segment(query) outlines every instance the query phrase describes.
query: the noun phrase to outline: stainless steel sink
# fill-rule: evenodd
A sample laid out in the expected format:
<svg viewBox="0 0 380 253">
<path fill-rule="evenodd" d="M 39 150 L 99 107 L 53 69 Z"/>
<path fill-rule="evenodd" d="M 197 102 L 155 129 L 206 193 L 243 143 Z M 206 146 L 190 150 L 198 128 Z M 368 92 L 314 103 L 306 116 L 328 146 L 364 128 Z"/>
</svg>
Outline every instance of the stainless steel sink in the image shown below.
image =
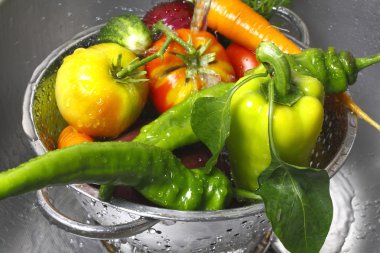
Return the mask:
<svg viewBox="0 0 380 253">
<path fill-rule="evenodd" d="M 33 71 L 37 66 L 51 51 L 76 34 L 88 28 L 105 22 L 109 17 L 131 11 L 141 13 L 158 1 L 150 0 L 131 0 L 127 1 L 107 0 L 80 0 L 76 1 L 62 0 L 58 1 L 46 0 L 0 0 L 0 113 L 2 120 L 0 135 L 0 170 L 11 168 L 27 160 L 35 155 L 22 129 L 21 115 L 23 95 Z M 338 213 L 341 223 L 331 236 L 332 240 L 340 242 L 341 246 L 333 249 L 338 252 L 380 252 L 380 156 L 380 133 L 360 120 L 359 128 L 354 146 L 345 165 L 332 180 L 332 186 L 336 191 L 335 198 L 339 203 Z M 293 10 L 303 19 L 309 28 L 311 39 L 311 46 L 326 48 L 331 45 L 340 50 L 347 49 L 359 57 L 380 52 L 380 30 L 378 23 L 380 12 L 380 3 L 376 0 L 338 0 L 332 1 L 294 0 Z M 43 218 L 35 204 L 35 192 L 0 201 L 0 252 L 16 253 L 25 252 L 109 252 L 100 241 L 85 239 L 67 233 L 51 225 Z M 380 84 L 380 65 L 369 68 L 359 75 L 357 83 L 349 89 L 357 103 L 376 120 L 380 121 Z M 85 221 L 90 219 L 71 196 L 65 193 L 67 188 L 63 187 L 60 192 L 61 198 L 55 200 L 55 204 L 71 217 Z"/>
</svg>

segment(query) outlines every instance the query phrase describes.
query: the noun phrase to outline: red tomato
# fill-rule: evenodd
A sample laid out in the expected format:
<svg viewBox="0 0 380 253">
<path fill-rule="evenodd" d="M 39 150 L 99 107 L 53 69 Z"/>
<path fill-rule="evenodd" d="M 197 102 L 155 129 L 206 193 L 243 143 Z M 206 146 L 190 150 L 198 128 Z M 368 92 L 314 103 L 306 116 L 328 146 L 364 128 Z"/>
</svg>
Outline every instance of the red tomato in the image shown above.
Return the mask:
<svg viewBox="0 0 380 253">
<path fill-rule="evenodd" d="M 200 56 L 189 56 L 183 47 L 176 42 L 172 42 L 164 54 L 163 59 L 158 58 L 146 64 L 147 75 L 150 81 L 150 92 L 151 98 L 156 108 L 159 112 L 163 112 L 182 101 L 192 93 L 206 87 L 214 85 L 220 82 L 231 82 L 235 81 L 235 74 L 232 66 L 229 61 L 223 46 L 217 42 L 216 38 L 211 34 L 205 31 L 201 31 L 196 33 L 191 33 L 189 29 L 177 29 L 178 36 L 185 41 L 191 41 L 194 47 L 198 49 L 209 41 L 209 45 L 206 51 Z M 165 40 L 164 35 L 160 40 L 156 41 L 149 50 L 148 55 L 157 52 L 162 46 Z M 210 53 L 215 53 L 215 60 L 203 66 L 200 62 L 201 57 Z M 178 55 L 184 55 L 187 60 L 185 60 Z"/>
<path fill-rule="evenodd" d="M 256 57 L 256 53 L 246 48 L 235 43 L 232 43 L 227 47 L 226 52 L 233 67 L 237 78 L 244 76 L 244 72 L 251 69 L 255 68 L 256 66 L 260 64 L 257 60 Z"/>
</svg>

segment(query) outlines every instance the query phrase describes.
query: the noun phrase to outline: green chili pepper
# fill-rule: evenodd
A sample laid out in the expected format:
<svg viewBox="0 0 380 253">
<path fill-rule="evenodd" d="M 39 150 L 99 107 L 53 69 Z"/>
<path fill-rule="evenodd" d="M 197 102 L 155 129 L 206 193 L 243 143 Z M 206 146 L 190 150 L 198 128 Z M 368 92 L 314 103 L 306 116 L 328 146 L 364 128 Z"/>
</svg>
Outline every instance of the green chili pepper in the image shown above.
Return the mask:
<svg viewBox="0 0 380 253">
<path fill-rule="evenodd" d="M 193 132 L 190 122 L 191 111 L 196 100 L 201 97 L 217 97 L 227 93 L 234 84 L 232 83 L 222 83 L 199 91 L 193 94 L 187 99 L 181 103 L 169 109 L 158 117 L 158 118 L 141 128 L 140 132 L 133 141 L 139 142 L 164 148 L 169 150 L 173 150 L 180 147 L 198 142 L 199 140 L 197 136 Z"/>
<path fill-rule="evenodd" d="M 373 64 L 380 62 L 380 53 L 369 57 L 359 58 L 355 58 L 348 51 L 336 52 L 335 49 L 330 47 L 326 52 L 320 49 L 312 48 L 304 50 L 302 53 L 294 55 L 286 55 L 292 70 L 297 73 L 314 77 L 324 84 L 326 93 L 340 93 L 346 91 L 348 86 L 355 83 L 359 71 Z"/>
<path fill-rule="evenodd" d="M 140 132 L 133 141 L 147 144 L 171 150 L 187 145 L 195 143 L 199 141 L 198 137 L 193 133 L 190 122 L 190 117 L 194 102 L 200 97 L 212 97 L 219 96 L 226 93 L 234 84 L 230 83 L 222 83 L 200 91 L 193 94 L 187 99 L 181 103 L 169 109 L 152 122 L 144 126 L 140 131 Z M 112 196 L 115 186 L 102 185 L 99 190 L 99 198 L 105 201 L 109 200 Z"/>
<path fill-rule="evenodd" d="M 261 43 L 256 52 L 259 61 L 270 64 L 270 67 L 274 69 L 275 95 L 276 104 L 274 110 L 273 123 L 274 141 L 280 158 L 288 163 L 306 167 L 309 163 L 311 154 L 321 130 L 324 116 L 323 104 L 324 94 L 324 88 L 321 82 L 312 77 L 298 74 L 291 79 L 291 69 L 285 56 L 277 47 L 270 43 Z M 231 125 L 230 134 L 227 143 L 234 181 L 237 187 L 254 192 L 258 187 L 258 176 L 269 166 L 271 159 L 268 136 L 268 87 L 271 77 L 267 76 L 251 80 L 236 91 L 231 101 Z M 253 73 L 265 72 L 265 67 L 261 65 Z M 243 81 L 247 76 L 238 81 Z"/>
<path fill-rule="evenodd" d="M 100 142 L 96 143 L 84 143 L 70 147 L 49 152 L 33 159 L 13 169 L 0 173 L 0 199 L 55 184 L 67 184 L 81 182 L 104 183 L 115 185 L 127 185 L 135 188 L 150 201 L 162 207 L 181 210 L 214 210 L 221 209 L 227 206 L 231 198 L 232 192 L 229 180 L 220 170 L 216 169 L 209 174 L 204 173 L 201 169 L 188 170 L 170 151 L 164 149 L 140 143 L 122 142 Z"/>
</svg>

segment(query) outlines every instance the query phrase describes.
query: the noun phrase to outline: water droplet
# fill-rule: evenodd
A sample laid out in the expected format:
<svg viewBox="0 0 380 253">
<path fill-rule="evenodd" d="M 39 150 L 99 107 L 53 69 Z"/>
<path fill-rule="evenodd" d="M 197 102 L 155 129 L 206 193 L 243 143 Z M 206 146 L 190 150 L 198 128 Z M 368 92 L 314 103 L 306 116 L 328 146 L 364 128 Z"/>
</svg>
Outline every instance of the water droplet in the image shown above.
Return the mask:
<svg viewBox="0 0 380 253">
<path fill-rule="evenodd" d="M 171 226 L 175 224 L 176 222 L 172 220 L 166 220 L 162 221 L 162 224 L 167 226 Z"/>
<path fill-rule="evenodd" d="M 148 228 L 148 233 L 152 234 L 156 234 L 156 230 L 154 228 L 150 228 L 149 230 Z"/>
</svg>

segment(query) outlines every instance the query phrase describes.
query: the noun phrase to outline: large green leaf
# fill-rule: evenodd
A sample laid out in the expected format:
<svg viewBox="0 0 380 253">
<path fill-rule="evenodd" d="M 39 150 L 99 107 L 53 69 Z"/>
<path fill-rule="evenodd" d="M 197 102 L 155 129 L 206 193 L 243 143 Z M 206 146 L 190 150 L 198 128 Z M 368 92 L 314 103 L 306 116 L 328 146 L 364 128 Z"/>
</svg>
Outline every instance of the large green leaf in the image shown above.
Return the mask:
<svg viewBox="0 0 380 253">
<path fill-rule="evenodd" d="M 214 167 L 218 159 L 218 157 L 224 146 L 227 138 L 230 132 L 230 121 L 231 123 L 230 106 L 232 96 L 237 89 L 246 83 L 255 78 L 267 76 L 267 73 L 260 73 L 258 74 L 254 74 L 239 82 L 223 95 L 218 97 L 201 97 L 196 100 L 193 107 L 191 115 L 191 123 L 192 129 L 196 136 L 208 147 L 212 154 L 212 157 L 207 161 L 206 168 L 210 171 Z"/>
<path fill-rule="evenodd" d="M 307 168 L 305 169 L 300 169 L 284 164 L 278 165 L 263 172 L 258 193 L 263 199 L 267 216 L 271 222 L 274 232 L 289 251 L 296 253 L 308 253 L 319 252 L 324 242 L 329 230 L 332 220 L 333 208 L 331 199 L 329 193 L 329 178 L 326 171 Z"/>
<path fill-rule="evenodd" d="M 209 149 L 213 155 L 208 161 L 205 168 L 211 169 L 216 164 L 218 157 L 224 146 L 226 140 L 230 132 L 230 123 L 231 119 L 229 102 L 230 92 L 220 97 L 207 97 L 199 98 L 194 104 L 191 121 L 192 129 L 197 136 Z"/>
</svg>

